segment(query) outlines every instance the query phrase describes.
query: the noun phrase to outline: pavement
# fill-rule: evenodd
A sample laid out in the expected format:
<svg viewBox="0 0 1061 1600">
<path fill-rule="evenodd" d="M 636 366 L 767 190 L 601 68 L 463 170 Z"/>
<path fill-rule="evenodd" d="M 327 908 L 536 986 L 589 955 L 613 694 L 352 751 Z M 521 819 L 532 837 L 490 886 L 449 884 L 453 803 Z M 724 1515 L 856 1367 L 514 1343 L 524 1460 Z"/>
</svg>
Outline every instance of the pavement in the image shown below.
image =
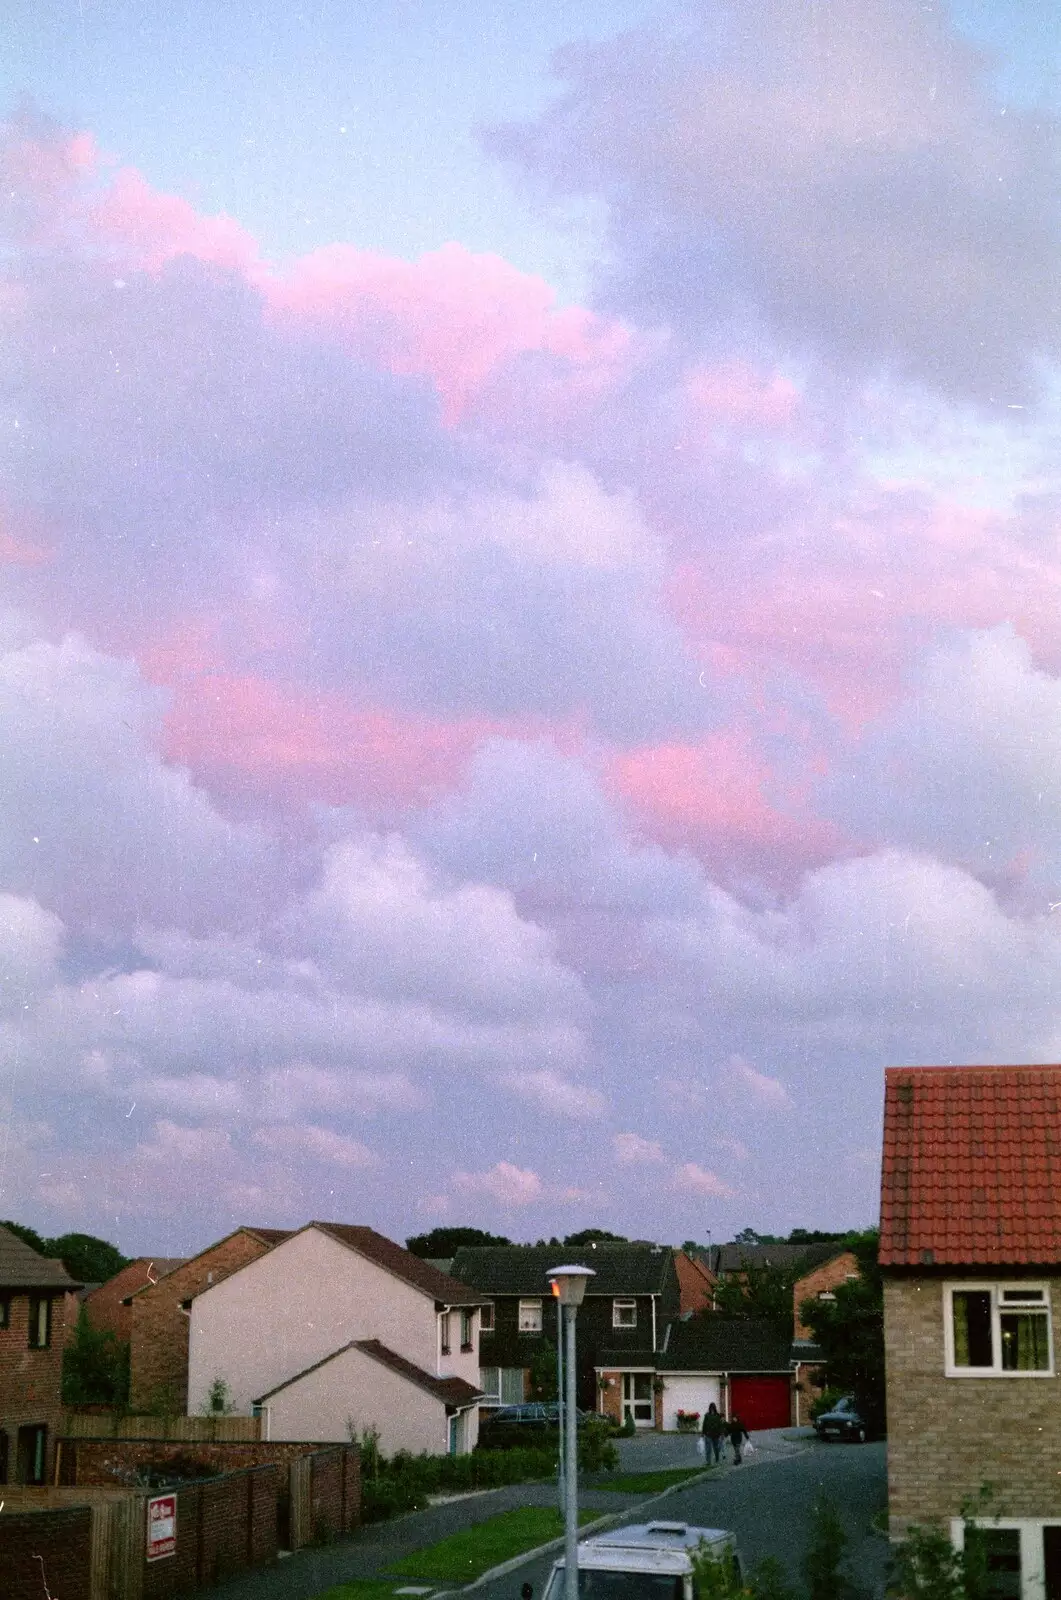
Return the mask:
<svg viewBox="0 0 1061 1600">
<path fill-rule="evenodd" d="M 212 1600 L 313 1600 L 330 1586 L 400 1570 L 401 1558 L 518 1506 L 558 1506 L 558 1492 L 555 1482 L 513 1485 L 441 1501 L 421 1511 L 365 1527 L 351 1537 L 322 1548 L 306 1549 L 281 1559 L 276 1565 L 239 1575 L 206 1592 Z M 648 1434 L 618 1441 L 621 1474 L 700 1465 L 695 1435 Z M 705 1470 L 705 1477 L 717 1478 L 799 1454 L 815 1445 L 811 1428 L 760 1431 L 754 1435 L 754 1450 L 739 1470 L 729 1462 Z M 601 1474 L 583 1479 L 579 1493 L 580 1508 L 598 1511 L 607 1524 L 668 1499 L 674 1490 L 655 1495 L 618 1493 L 602 1487 L 611 1475 Z M 495 1569 L 478 1580 L 475 1588 L 500 1575 L 504 1569 Z M 528 1561 L 535 1552 L 526 1552 L 517 1563 Z M 550 1547 L 544 1545 L 537 1554 L 545 1554 Z M 582 1528 L 583 1536 L 593 1528 Z"/>
</svg>

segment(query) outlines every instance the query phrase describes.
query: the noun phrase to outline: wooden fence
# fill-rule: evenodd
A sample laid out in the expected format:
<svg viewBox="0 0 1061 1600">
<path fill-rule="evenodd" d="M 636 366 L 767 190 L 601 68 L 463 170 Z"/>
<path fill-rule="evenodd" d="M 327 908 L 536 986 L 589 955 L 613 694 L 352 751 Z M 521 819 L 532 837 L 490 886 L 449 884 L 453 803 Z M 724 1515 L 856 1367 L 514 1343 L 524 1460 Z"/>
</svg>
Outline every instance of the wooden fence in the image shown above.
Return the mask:
<svg viewBox="0 0 1061 1600">
<path fill-rule="evenodd" d="M 64 1436 L 74 1438 L 154 1439 L 194 1443 L 215 1442 L 254 1442 L 261 1438 L 261 1418 L 241 1416 L 163 1416 L 114 1412 L 94 1413 L 67 1412 L 61 1431 Z"/>
<path fill-rule="evenodd" d="M 289 1492 L 290 1496 L 289 1523 L 289 1546 L 291 1550 L 297 1550 L 309 1544 L 313 1537 L 312 1514 L 312 1458 L 308 1455 L 291 1460 L 289 1470 Z"/>
<path fill-rule="evenodd" d="M 91 1532 L 88 1600 L 142 1600 L 143 1589 L 146 1493 L 127 1489 L 10 1486 L 3 1489 L 4 1509 L 10 1514 L 33 1512 L 42 1513 L 87 1505 L 91 1512 Z"/>
</svg>

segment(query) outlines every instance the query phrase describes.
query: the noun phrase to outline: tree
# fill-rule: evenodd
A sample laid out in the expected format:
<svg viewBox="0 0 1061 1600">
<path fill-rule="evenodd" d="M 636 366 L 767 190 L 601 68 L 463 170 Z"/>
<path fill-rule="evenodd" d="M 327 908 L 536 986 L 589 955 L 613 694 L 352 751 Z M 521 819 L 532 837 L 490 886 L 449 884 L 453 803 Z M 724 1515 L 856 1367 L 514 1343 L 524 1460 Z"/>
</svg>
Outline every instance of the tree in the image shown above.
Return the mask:
<svg viewBox="0 0 1061 1600">
<path fill-rule="evenodd" d="M 38 1253 L 46 1257 L 60 1260 L 72 1277 L 85 1284 L 105 1282 L 128 1264 L 129 1260 L 115 1246 L 104 1240 L 88 1234 L 77 1232 L 68 1233 L 53 1238 L 43 1237 L 32 1228 L 12 1221 L 6 1221 L 2 1224 Z"/>
<path fill-rule="evenodd" d="M 71 1276 L 83 1283 L 104 1283 L 129 1264 L 129 1260 L 115 1246 L 104 1240 L 84 1233 L 74 1232 L 46 1240 L 46 1253 L 61 1260 Z"/>
<path fill-rule="evenodd" d="M 821 1496 L 814 1506 L 810 1539 L 802 1566 L 810 1600 L 853 1600 L 858 1593 L 843 1567 L 848 1541 L 837 1511 L 831 1501 Z"/>
<path fill-rule="evenodd" d="M 452 1258 L 461 1247 L 510 1245 L 511 1241 L 507 1237 L 495 1235 L 477 1228 L 456 1226 L 458 1227 L 438 1227 L 426 1233 L 406 1239 L 406 1248 L 413 1254 L 422 1258 L 443 1259 Z"/>
<path fill-rule="evenodd" d="M 830 1387 L 837 1387 L 854 1395 L 866 1423 L 875 1430 L 883 1429 L 885 1414 L 885 1382 L 882 1281 L 877 1259 L 879 1237 L 876 1229 L 848 1236 L 842 1243 L 857 1256 L 860 1276 L 837 1286 L 832 1300 L 807 1299 L 800 1308 L 800 1317 L 821 1349 Z"/>
<path fill-rule="evenodd" d="M 775 1265 L 767 1263 L 749 1263 L 737 1273 L 720 1280 L 714 1291 L 715 1312 L 737 1317 L 767 1320 L 790 1337 L 793 1323 L 793 1287 L 803 1269 L 798 1265 Z"/>
<path fill-rule="evenodd" d="M 120 1406 L 127 1402 L 129 1390 L 129 1345 L 117 1339 L 113 1331 L 95 1329 L 89 1319 L 86 1308 L 83 1304 L 79 1311 L 73 1338 L 63 1354 L 62 1385 L 62 1398 L 65 1405 L 98 1404 Z"/>
<path fill-rule="evenodd" d="M 802 1228 L 795 1228 L 790 1232 L 787 1242 L 794 1244 L 842 1243 L 849 1236 L 850 1230 L 841 1233 L 821 1230 L 809 1230 Z"/>
<path fill-rule="evenodd" d="M 562 1242 L 565 1245 L 579 1247 L 601 1242 L 629 1242 L 625 1237 L 599 1228 L 588 1228 L 565 1236 Z"/>
<path fill-rule="evenodd" d="M 529 1380 L 531 1395 L 534 1400 L 551 1402 L 559 1399 L 558 1380 L 558 1357 L 556 1344 L 550 1341 L 541 1346 L 536 1353 L 530 1367 Z"/>
<path fill-rule="evenodd" d="M 734 1243 L 751 1245 L 762 1244 L 775 1244 L 783 1242 L 778 1236 L 767 1234 L 761 1234 L 747 1226 L 734 1236 Z"/>
</svg>

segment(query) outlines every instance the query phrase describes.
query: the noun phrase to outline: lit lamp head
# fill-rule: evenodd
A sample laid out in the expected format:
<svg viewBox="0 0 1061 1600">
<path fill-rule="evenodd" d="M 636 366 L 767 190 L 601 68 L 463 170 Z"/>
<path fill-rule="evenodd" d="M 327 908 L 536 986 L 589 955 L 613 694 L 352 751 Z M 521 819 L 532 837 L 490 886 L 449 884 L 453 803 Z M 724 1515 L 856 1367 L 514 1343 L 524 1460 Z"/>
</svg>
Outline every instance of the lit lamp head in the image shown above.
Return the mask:
<svg viewBox="0 0 1061 1600">
<path fill-rule="evenodd" d="M 566 1265 L 549 1270 L 546 1275 L 550 1283 L 553 1296 L 564 1306 L 576 1308 L 581 1304 L 584 1298 L 589 1279 L 596 1275 L 593 1270 L 579 1265 Z"/>
</svg>

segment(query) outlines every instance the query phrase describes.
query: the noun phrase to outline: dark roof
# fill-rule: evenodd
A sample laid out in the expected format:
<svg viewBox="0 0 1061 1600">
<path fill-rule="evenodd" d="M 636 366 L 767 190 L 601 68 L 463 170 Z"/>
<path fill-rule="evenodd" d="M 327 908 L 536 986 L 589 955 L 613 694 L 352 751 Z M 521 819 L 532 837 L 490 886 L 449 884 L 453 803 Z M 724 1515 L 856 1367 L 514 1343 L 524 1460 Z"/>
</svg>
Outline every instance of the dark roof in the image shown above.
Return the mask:
<svg viewBox="0 0 1061 1600">
<path fill-rule="evenodd" d="M 427 1261 L 415 1255 L 369 1227 L 319 1222 L 314 1222 L 308 1225 L 328 1234 L 347 1247 L 359 1253 L 438 1302 L 449 1305 L 477 1305 L 483 1297 L 462 1282 L 439 1271 Z"/>
<path fill-rule="evenodd" d="M 839 1241 L 807 1243 L 779 1243 L 745 1244 L 733 1242 L 719 1246 L 717 1270 L 724 1274 L 728 1272 L 738 1272 L 752 1266 L 791 1267 L 804 1264 L 808 1269 L 841 1253 L 843 1246 Z"/>
<path fill-rule="evenodd" d="M 356 1340 L 348 1342 L 332 1353 L 302 1370 L 254 1400 L 253 1404 L 260 1404 L 352 1349 L 356 1349 L 431 1395 L 448 1406 L 463 1407 L 471 1404 L 482 1396 L 482 1391 L 458 1377 L 439 1378 L 425 1371 L 376 1340 Z"/>
<path fill-rule="evenodd" d="M 549 1295 L 548 1269 L 561 1265 L 581 1265 L 591 1268 L 597 1275 L 588 1282 L 587 1294 L 608 1296 L 662 1294 L 673 1271 L 672 1248 L 642 1244 L 622 1244 L 600 1243 L 596 1248 L 559 1246 L 513 1246 L 465 1247 L 458 1250 L 453 1261 L 452 1274 L 487 1295 L 516 1294 L 530 1296 Z"/>
<path fill-rule="evenodd" d="M 1054 1265 L 1061 1261 L 1061 1065 L 895 1068 L 886 1072 L 881 1201 L 880 1265 L 884 1266 Z"/>
<path fill-rule="evenodd" d="M 83 1286 L 69 1274 L 61 1261 L 42 1256 L 23 1241 L 9 1229 L 0 1224 L 0 1289 L 48 1289 L 75 1291 Z"/>
<path fill-rule="evenodd" d="M 729 1318 L 713 1311 L 671 1321 L 665 1336 L 665 1349 L 656 1356 L 656 1367 L 661 1371 L 788 1372 L 792 1357 L 792 1340 L 790 1332 L 780 1332 L 772 1322 L 758 1319 Z"/>
</svg>

